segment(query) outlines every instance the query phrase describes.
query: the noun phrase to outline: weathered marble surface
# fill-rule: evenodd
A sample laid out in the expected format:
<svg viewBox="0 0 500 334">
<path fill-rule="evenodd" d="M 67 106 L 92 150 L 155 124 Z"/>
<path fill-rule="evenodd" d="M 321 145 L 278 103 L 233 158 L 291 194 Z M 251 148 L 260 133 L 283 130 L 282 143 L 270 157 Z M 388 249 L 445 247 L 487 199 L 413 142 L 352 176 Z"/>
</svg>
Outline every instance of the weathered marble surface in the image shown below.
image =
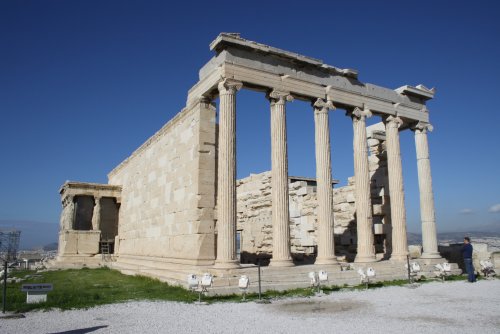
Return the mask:
<svg viewBox="0 0 500 334">
<path fill-rule="evenodd" d="M 126 160 L 109 174 L 109 184 L 122 185 L 122 203 L 120 211 L 118 262 L 122 255 L 165 258 L 165 261 L 198 264 L 213 264 L 215 253 L 214 226 L 215 186 L 215 108 L 207 101 L 203 100 L 189 109 L 185 109 L 161 129 Z"/>
</svg>

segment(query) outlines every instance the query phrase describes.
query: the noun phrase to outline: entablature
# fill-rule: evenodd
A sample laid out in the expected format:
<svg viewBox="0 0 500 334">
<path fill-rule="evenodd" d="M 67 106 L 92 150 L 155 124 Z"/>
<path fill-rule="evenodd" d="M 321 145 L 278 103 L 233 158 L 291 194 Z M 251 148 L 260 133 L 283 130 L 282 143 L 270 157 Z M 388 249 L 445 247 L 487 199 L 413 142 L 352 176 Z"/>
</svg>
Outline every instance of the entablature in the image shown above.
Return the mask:
<svg viewBox="0 0 500 334">
<path fill-rule="evenodd" d="M 106 197 L 115 198 L 118 203 L 122 202 L 121 201 L 121 194 L 122 188 L 121 186 L 104 184 L 92 183 L 76 182 L 66 181 L 62 186 L 59 192 L 63 201 L 66 197 L 71 196 L 83 196 L 102 197 Z"/>
<path fill-rule="evenodd" d="M 200 71 L 200 81 L 189 91 L 187 105 L 195 103 L 203 96 L 213 98 L 217 96 L 217 84 L 224 78 L 230 78 L 242 82 L 245 88 L 266 92 L 270 90 L 289 91 L 296 99 L 313 100 L 319 98 L 331 100 L 337 107 L 348 109 L 358 107 L 368 108 L 373 112 L 386 115 L 395 115 L 409 120 L 429 122 L 429 115 L 424 103 L 434 96 L 434 90 L 430 90 L 421 84 L 415 87 L 407 85 L 394 90 L 371 84 L 361 82 L 357 79 L 358 71 L 338 68 L 325 64 L 320 60 L 283 50 L 240 38 L 238 34 L 221 34 L 211 45 L 211 49 L 216 51 L 217 55 L 210 60 Z"/>
</svg>

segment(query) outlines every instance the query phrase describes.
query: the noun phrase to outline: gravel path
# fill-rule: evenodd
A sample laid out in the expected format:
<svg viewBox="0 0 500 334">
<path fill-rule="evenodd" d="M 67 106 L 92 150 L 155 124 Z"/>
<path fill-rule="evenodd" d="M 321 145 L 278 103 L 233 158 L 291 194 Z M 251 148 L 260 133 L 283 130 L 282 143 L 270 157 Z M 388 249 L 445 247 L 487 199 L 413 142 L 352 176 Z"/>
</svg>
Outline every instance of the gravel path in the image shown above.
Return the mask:
<svg viewBox="0 0 500 334">
<path fill-rule="evenodd" d="M 25 319 L 0 319 L 0 333 L 79 333 L 283 333 L 339 333 L 346 331 L 354 333 L 453 333 L 473 331 L 479 333 L 500 333 L 500 279 L 471 284 L 466 282 L 434 283 L 425 284 L 415 289 L 392 287 L 361 291 L 338 292 L 324 297 L 286 299 L 274 301 L 270 304 L 244 303 L 222 303 L 210 305 L 196 305 L 168 302 L 132 302 L 103 306 L 86 310 L 37 312 L 27 313 Z"/>
</svg>

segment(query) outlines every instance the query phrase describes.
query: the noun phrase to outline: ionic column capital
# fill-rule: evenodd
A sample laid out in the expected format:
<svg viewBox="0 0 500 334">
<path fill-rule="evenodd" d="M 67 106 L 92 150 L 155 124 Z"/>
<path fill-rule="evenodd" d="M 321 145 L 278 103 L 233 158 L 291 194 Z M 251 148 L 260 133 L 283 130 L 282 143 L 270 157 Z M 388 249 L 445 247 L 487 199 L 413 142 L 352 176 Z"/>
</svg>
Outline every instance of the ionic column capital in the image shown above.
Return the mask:
<svg viewBox="0 0 500 334">
<path fill-rule="evenodd" d="M 419 122 L 412 126 L 411 129 L 419 133 L 424 133 L 431 132 L 433 131 L 433 127 L 430 123 L 419 121 Z"/>
<path fill-rule="evenodd" d="M 350 115 L 353 119 L 357 119 L 359 120 L 369 118 L 373 115 L 371 111 L 367 108 L 366 107 L 362 108 L 356 107 L 349 113 Z"/>
<path fill-rule="evenodd" d="M 333 110 L 332 111 L 336 109 L 331 100 L 326 100 L 319 98 L 317 100 L 312 103 L 314 110 L 315 113 L 328 113 L 329 110 Z"/>
<path fill-rule="evenodd" d="M 290 102 L 294 100 L 293 96 L 288 92 L 279 91 L 277 90 L 272 90 L 266 97 L 270 100 L 271 104 L 280 104 L 284 105 L 287 101 Z"/>
<path fill-rule="evenodd" d="M 385 122 L 386 126 L 392 127 L 394 128 L 398 128 L 402 126 L 404 122 L 403 121 L 400 117 L 394 116 L 391 115 L 385 119 Z"/>
<path fill-rule="evenodd" d="M 222 95 L 230 94 L 234 94 L 238 91 L 243 87 L 243 83 L 234 79 L 224 78 L 218 85 L 219 94 Z"/>
</svg>

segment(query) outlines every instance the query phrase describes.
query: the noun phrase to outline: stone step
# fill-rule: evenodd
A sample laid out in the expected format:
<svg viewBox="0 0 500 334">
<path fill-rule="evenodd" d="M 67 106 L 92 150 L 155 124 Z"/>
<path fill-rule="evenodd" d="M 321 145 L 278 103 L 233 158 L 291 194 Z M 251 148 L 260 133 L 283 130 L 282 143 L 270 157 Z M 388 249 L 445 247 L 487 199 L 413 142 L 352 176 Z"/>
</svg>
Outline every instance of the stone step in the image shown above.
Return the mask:
<svg viewBox="0 0 500 334">
<path fill-rule="evenodd" d="M 356 285 L 360 283 L 360 277 L 356 269 L 361 268 L 374 267 L 377 276 L 371 280 L 374 282 L 408 278 L 404 262 L 395 262 L 383 261 L 368 264 L 354 264 L 355 270 L 341 271 L 340 265 L 304 265 L 292 267 L 261 267 L 261 279 L 262 291 L 273 290 L 283 290 L 297 288 L 306 288 L 310 286 L 309 272 L 323 270 L 327 271 L 330 280 L 325 284 L 331 286 Z M 244 265 L 240 269 L 222 270 L 207 266 L 205 267 L 176 264 L 164 262 L 160 263 L 147 263 L 134 259 L 122 259 L 120 261 L 113 263 L 113 267 L 127 274 L 139 274 L 160 279 L 171 284 L 187 287 L 187 276 L 194 273 L 200 277 L 205 273 L 210 273 L 214 276 L 213 286 L 209 289 L 211 294 L 241 293 L 238 285 L 241 275 L 248 275 L 250 282 L 250 291 L 256 292 L 258 288 L 258 266 Z M 434 263 L 422 263 L 421 266 L 422 270 L 421 275 L 428 277 L 435 277 Z M 460 274 L 461 271 L 456 264 L 452 264 L 452 274 Z"/>
</svg>

